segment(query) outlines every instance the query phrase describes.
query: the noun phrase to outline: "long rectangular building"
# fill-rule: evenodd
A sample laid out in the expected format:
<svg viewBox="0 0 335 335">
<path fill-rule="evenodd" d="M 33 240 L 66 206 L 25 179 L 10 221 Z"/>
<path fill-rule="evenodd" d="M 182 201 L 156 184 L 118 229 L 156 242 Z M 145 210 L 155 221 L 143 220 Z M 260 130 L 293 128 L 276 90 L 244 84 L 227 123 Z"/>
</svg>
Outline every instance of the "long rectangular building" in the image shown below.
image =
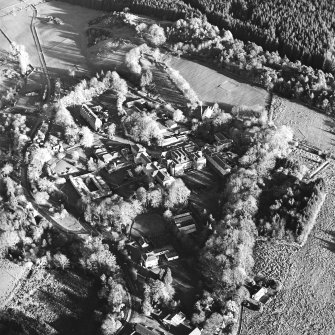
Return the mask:
<svg viewBox="0 0 335 335">
<path fill-rule="evenodd" d="M 102 125 L 102 122 L 96 114 L 85 104 L 83 104 L 80 110 L 80 113 L 81 115 L 90 126 L 96 131 L 100 129 Z"/>
</svg>

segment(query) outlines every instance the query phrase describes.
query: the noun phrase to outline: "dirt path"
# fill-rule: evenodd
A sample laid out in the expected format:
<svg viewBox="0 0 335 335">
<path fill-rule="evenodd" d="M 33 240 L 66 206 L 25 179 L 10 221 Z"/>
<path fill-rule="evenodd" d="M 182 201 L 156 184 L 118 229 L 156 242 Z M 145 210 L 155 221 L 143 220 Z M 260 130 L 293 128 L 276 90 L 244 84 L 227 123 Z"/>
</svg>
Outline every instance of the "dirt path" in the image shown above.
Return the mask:
<svg viewBox="0 0 335 335">
<path fill-rule="evenodd" d="M 324 177 L 329 188 L 329 192 L 317 219 L 317 222 L 305 246 L 296 253 L 290 272 L 283 284 L 284 288 L 278 295 L 264 310 L 262 314 L 246 310 L 243 320 L 241 335 L 316 335 L 335 335 L 335 227 L 334 223 L 335 205 L 335 164 L 333 160 L 330 167 L 322 172 L 320 176 Z M 335 137 L 330 131 L 333 124 L 331 118 L 293 103 L 284 101 L 284 109 L 278 114 L 274 115 L 275 124 L 287 124 L 293 128 L 297 137 L 303 136 L 312 144 L 326 150 L 334 152 L 335 148 L 333 142 Z"/>
</svg>

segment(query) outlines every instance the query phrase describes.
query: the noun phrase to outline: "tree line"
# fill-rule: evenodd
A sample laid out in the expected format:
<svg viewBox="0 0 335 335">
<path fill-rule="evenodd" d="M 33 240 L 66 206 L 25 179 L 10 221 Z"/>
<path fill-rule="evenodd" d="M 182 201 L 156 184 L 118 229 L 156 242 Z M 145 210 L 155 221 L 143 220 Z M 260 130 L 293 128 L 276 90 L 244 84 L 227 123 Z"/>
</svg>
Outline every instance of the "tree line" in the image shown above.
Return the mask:
<svg viewBox="0 0 335 335">
<path fill-rule="evenodd" d="M 330 64 L 327 60 L 327 51 L 332 48 L 333 40 L 332 36 L 335 28 L 333 17 L 335 4 L 326 0 L 305 2 L 300 0 L 286 1 L 277 0 L 273 1 L 251 0 L 185 0 L 185 2 L 200 10 L 203 13 L 207 15 L 209 21 L 221 28 L 227 29 L 231 30 L 235 37 L 244 41 L 251 41 L 256 43 L 269 51 L 278 51 L 282 57 L 285 55 L 292 61 L 299 60 L 303 63 L 318 68 L 326 69 Z"/>
</svg>

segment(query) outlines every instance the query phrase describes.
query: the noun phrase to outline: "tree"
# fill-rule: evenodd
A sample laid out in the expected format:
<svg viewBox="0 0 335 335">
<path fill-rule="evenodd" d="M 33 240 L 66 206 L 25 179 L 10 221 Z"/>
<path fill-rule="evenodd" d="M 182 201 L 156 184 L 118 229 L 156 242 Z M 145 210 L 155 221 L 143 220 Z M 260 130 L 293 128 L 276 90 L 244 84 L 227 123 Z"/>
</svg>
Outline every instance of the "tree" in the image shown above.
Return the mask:
<svg viewBox="0 0 335 335">
<path fill-rule="evenodd" d="M 70 112 L 65 106 L 64 104 L 60 102 L 56 108 L 57 110 L 55 117 L 55 123 L 65 128 L 70 127 L 75 125 L 74 119 L 73 118 Z"/>
<path fill-rule="evenodd" d="M 171 184 L 167 189 L 167 193 L 165 197 L 165 206 L 169 208 L 176 206 L 182 205 L 186 204 L 191 193 L 189 189 L 187 188 L 182 179 L 179 178 L 174 181 Z"/>
<path fill-rule="evenodd" d="M 148 204 L 150 204 L 153 208 L 157 208 L 160 206 L 161 206 L 163 198 L 162 191 L 159 189 L 154 189 L 147 192 L 147 200 Z"/>
<path fill-rule="evenodd" d="M 20 45 L 16 47 L 18 52 L 19 62 L 22 75 L 23 74 L 25 74 L 28 68 L 29 62 L 30 62 L 29 57 L 29 55 L 26 50 L 24 45 Z"/>
<path fill-rule="evenodd" d="M 101 330 L 103 335 L 112 335 L 116 333 L 117 331 L 122 325 L 120 321 L 115 319 L 114 315 L 112 314 L 108 314 L 104 320 L 101 326 Z"/>
<path fill-rule="evenodd" d="M 112 123 L 108 126 L 107 130 L 107 134 L 109 138 L 109 139 L 113 139 L 115 135 L 116 129 L 116 125 L 113 123 Z"/>
<path fill-rule="evenodd" d="M 35 195 L 35 200 L 37 204 L 41 205 L 45 205 L 49 199 L 49 196 L 47 192 L 43 191 L 39 192 L 38 191 Z"/>
<path fill-rule="evenodd" d="M 156 24 L 152 24 L 147 30 L 146 35 L 146 37 L 153 46 L 159 46 L 165 43 L 166 42 L 166 38 L 165 34 L 164 29 Z"/>
<path fill-rule="evenodd" d="M 85 126 L 81 128 L 81 144 L 85 147 L 92 147 L 92 146 L 94 142 L 94 138 L 93 134 L 89 128 Z"/>
<path fill-rule="evenodd" d="M 151 83 L 153 79 L 153 75 L 151 70 L 150 69 L 146 69 L 142 71 L 140 82 L 140 86 L 143 88 L 147 86 Z"/>
<path fill-rule="evenodd" d="M 69 267 L 70 263 L 68 258 L 63 254 L 59 253 L 58 253 L 53 256 L 53 260 L 56 267 L 59 267 L 63 269 L 61 270 L 65 270 L 65 268 Z"/>
<path fill-rule="evenodd" d="M 7 163 L 2 167 L 1 171 L 2 175 L 6 176 L 10 174 L 12 171 L 13 173 L 13 165 L 9 163 Z"/>
<path fill-rule="evenodd" d="M 211 318 L 207 319 L 204 325 L 203 331 L 202 334 L 207 335 L 212 335 L 216 333 L 221 326 L 222 325 L 223 317 L 221 314 L 217 313 L 213 313 L 210 317 Z"/>
</svg>

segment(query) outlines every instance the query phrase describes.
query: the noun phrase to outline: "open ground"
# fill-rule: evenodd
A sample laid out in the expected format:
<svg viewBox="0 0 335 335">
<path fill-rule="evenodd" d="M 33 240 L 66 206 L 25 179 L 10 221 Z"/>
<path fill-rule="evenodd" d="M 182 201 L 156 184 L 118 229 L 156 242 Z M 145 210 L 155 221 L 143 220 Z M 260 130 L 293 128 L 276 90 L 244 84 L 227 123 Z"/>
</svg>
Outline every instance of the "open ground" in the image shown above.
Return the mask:
<svg viewBox="0 0 335 335">
<path fill-rule="evenodd" d="M 223 106 L 230 107 L 237 105 L 245 105 L 250 106 L 259 105 L 264 106 L 268 97 L 268 93 L 263 89 L 244 83 L 238 81 L 222 74 L 217 71 L 193 61 L 182 58 L 172 57 L 170 66 L 179 71 L 182 76 L 188 81 L 190 85 L 204 103 L 213 103 L 217 102 Z"/>
<path fill-rule="evenodd" d="M 300 250 L 296 252 L 283 246 L 277 246 L 272 254 L 268 253 L 267 257 L 263 255 L 262 259 L 256 257 L 255 272 L 265 266 L 265 272 L 271 268 L 270 262 L 274 264 L 274 271 L 283 281 L 283 288 L 271 303 L 266 306 L 263 313 L 256 312 L 247 310 L 244 314 L 241 335 L 270 335 L 274 334 L 287 335 L 303 335 L 315 334 L 330 335 L 334 334 L 335 324 L 334 314 L 335 308 L 335 243 L 334 238 L 335 234 L 334 221 L 335 211 L 334 207 L 335 199 L 334 189 L 335 185 L 335 165 L 332 160 L 329 168 L 325 169 L 317 176 L 324 178 L 328 187 L 328 194 L 317 219 L 316 224 L 306 243 Z M 273 116 L 276 125 L 284 125 L 292 127 L 296 136 L 302 140 L 306 140 L 311 144 L 334 153 L 334 142 L 335 136 L 332 132 L 333 121 L 330 117 L 281 98 L 282 106 Z M 273 255 L 284 250 L 284 254 L 281 259 Z"/>
</svg>

